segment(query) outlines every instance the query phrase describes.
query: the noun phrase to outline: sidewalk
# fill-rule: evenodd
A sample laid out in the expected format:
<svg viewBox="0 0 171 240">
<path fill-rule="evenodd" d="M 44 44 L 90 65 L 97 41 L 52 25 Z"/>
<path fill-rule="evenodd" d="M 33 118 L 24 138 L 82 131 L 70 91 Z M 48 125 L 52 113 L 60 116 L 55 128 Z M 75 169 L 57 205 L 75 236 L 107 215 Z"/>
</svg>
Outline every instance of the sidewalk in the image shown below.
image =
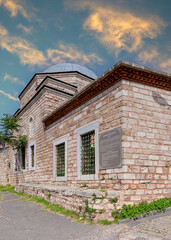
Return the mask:
<svg viewBox="0 0 171 240">
<path fill-rule="evenodd" d="M 72 222 L 72 220 L 63 216 L 50 212 L 47 210 L 43 209 L 42 205 L 30 202 L 24 202 L 22 197 L 17 196 L 6 192 L 0 193 L 3 197 L 0 201 L 0 240 L 70 240 L 74 239 L 76 240 L 87 239 L 94 239 L 102 240 L 115 239 L 114 237 L 120 233 L 123 228 L 121 225 L 104 226 L 100 225 L 90 225 Z"/>
<path fill-rule="evenodd" d="M 24 198 L 16 195 L 5 192 L 1 192 L 2 198 L 0 201 L 0 240 L 71 240 L 144 240 L 171 240 L 171 211 L 154 216 L 152 216 L 135 221 L 129 221 L 122 224 L 113 224 L 109 226 L 83 224 L 74 222 L 70 219 L 48 211 L 48 210 L 43 209 L 42 205 L 30 202 L 24 202 Z"/>
</svg>

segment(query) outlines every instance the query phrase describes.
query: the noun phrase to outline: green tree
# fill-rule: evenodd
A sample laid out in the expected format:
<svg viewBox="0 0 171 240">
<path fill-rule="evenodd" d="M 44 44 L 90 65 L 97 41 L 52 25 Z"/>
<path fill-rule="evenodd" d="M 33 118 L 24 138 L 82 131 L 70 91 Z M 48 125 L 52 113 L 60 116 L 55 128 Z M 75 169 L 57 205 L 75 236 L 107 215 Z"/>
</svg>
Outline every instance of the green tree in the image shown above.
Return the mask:
<svg viewBox="0 0 171 240">
<path fill-rule="evenodd" d="M 19 125 L 19 121 L 22 119 L 16 117 L 12 115 L 6 114 L 4 114 L 4 117 L 0 119 L 0 125 L 1 129 L 0 134 L 0 140 L 1 140 L 8 145 L 6 146 L 10 146 L 14 149 L 20 150 L 19 149 L 23 148 L 22 147 L 26 145 L 27 141 L 27 136 L 24 135 L 24 136 L 19 135 L 19 129 L 22 127 Z"/>
</svg>

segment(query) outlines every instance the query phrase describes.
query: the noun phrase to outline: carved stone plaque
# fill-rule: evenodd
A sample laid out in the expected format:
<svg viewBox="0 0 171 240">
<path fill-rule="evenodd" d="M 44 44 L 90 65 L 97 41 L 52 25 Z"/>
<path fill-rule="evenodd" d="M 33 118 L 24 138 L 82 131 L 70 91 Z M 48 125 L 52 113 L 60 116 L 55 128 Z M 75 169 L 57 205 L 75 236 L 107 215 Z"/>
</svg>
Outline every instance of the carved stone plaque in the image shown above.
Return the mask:
<svg viewBox="0 0 171 240">
<path fill-rule="evenodd" d="M 110 169 L 120 167 L 122 166 L 122 152 L 121 145 L 122 137 L 121 128 L 119 127 L 114 129 L 113 129 L 100 134 L 99 137 L 99 158 L 100 162 L 99 165 L 100 169 Z"/>
</svg>

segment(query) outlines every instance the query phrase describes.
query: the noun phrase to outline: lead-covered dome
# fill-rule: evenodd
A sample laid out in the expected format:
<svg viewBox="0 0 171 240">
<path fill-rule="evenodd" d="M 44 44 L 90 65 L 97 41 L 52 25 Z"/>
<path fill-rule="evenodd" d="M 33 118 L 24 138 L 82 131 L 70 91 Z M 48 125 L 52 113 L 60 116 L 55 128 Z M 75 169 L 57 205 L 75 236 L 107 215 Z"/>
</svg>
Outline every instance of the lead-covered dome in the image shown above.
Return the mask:
<svg viewBox="0 0 171 240">
<path fill-rule="evenodd" d="M 77 71 L 91 78 L 96 79 L 97 77 L 95 73 L 87 68 L 83 66 L 77 64 L 69 63 L 63 63 L 61 64 L 57 64 L 52 66 L 48 68 L 44 71 L 45 73 L 60 72 L 68 72 Z"/>
</svg>

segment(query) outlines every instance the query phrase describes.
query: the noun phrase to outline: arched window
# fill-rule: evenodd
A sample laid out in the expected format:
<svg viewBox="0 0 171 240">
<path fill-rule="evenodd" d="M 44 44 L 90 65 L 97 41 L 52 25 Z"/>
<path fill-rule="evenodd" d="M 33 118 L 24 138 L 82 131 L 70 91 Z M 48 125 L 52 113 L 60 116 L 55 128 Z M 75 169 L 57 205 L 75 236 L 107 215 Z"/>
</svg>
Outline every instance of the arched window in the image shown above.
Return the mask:
<svg viewBox="0 0 171 240">
<path fill-rule="evenodd" d="M 33 118 L 31 116 L 29 121 L 30 125 L 30 136 L 32 137 L 34 135 L 34 131 Z"/>
</svg>

